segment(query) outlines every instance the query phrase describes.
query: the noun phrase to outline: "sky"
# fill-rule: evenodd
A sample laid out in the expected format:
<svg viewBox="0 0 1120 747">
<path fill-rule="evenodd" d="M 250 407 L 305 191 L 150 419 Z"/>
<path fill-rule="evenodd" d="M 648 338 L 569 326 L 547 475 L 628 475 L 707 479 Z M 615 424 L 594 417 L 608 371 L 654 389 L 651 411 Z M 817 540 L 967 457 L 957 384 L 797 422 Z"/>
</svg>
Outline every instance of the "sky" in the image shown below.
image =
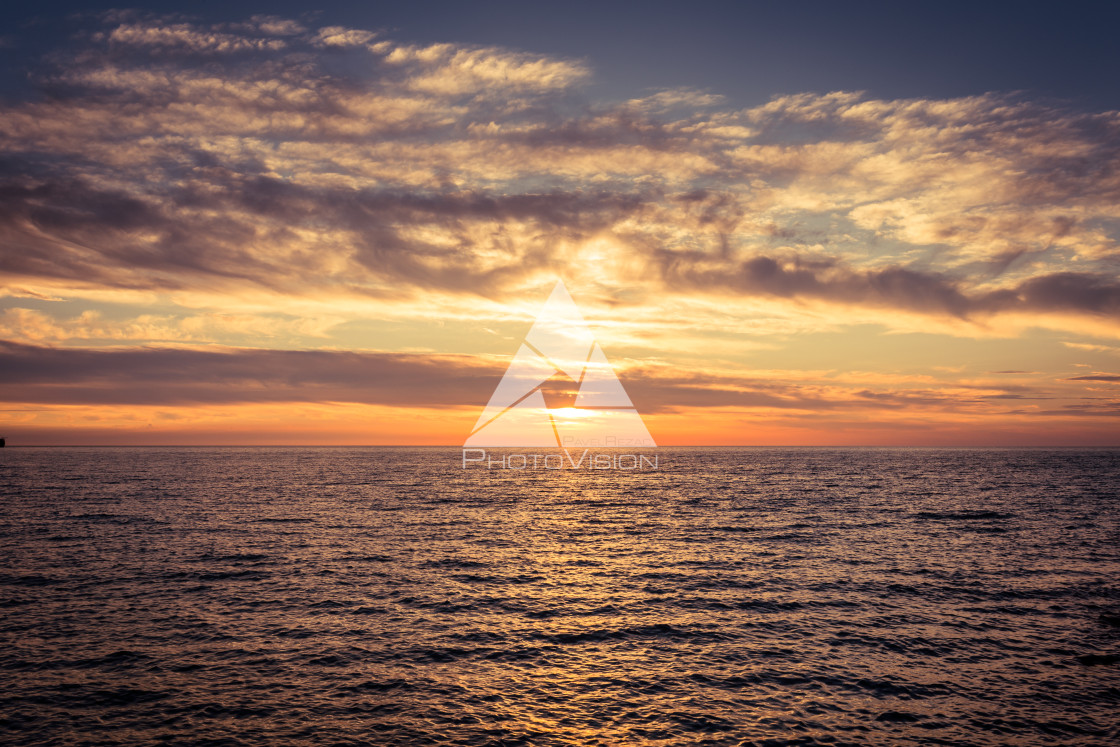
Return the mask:
<svg viewBox="0 0 1120 747">
<path fill-rule="evenodd" d="M 563 281 L 659 445 L 1116 446 L 1120 440 L 1120 53 L 1112 38 L 1120 10 L 1106 5 L 939 4 L 913 8 L 891 3 L 378 3 L 206 2 L 117 7 L 49 1 L 0 11 L 0 429 L 9 444 L 462 444 L 558 279 Z"/>
</svg>

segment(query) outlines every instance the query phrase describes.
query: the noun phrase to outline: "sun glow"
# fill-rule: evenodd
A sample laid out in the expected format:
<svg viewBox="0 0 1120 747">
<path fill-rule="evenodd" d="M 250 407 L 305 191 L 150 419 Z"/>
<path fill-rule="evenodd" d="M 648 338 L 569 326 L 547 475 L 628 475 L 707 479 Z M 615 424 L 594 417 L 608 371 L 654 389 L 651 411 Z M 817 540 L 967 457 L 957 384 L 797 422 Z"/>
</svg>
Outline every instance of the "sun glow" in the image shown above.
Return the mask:
<svg viewBox="0 0 1120 747">
<path fill-rule="evenodd" d="M 556 408 L 549 411 L 553 418 L 558 418 L 576 421 L 596 416 L 597 411 L 573 407 Z"/>
</svg>

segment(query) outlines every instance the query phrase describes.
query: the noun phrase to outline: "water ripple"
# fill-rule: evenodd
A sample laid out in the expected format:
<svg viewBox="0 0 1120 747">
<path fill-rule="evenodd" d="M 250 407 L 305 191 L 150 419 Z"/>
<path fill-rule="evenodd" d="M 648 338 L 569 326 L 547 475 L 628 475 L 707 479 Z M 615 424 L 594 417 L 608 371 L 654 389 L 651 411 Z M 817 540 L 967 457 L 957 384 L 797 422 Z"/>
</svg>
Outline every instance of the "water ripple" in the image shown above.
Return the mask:
<svg viewBox="0 0 1120 747">
<path fill-rule="evenodd" d="M 454 449 L 183 449 L 4 449 L 0 466 L 0 739 L 11 744 L 610 745 L 1100 745 L 1120 742 L 1120 453 L 1113 451 L 846 449 L 660 449 L 660 471 L 463 471 Z"/>
</svg>

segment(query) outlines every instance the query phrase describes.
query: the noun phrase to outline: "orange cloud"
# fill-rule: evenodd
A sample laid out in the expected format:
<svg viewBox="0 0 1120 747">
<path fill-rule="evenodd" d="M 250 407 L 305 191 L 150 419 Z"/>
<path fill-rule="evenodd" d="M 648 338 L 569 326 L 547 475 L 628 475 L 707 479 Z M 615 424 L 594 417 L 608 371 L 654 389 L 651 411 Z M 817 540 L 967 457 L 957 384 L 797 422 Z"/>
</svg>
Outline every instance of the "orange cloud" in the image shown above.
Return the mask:
<svg viewBox="0 0 1120 747">
<path fill-rule="evenodd" d="M 525 313 L 525 293 L 559 275 L 581 290 L 606 339 L 637 360 L 625 366 L 637 402 L 669 431 L 730 443 L 809 438 L 915 438 L 925 422 L 950 441 L 971 427 L 995 435 L 1073 429 L 1115 417 L 1115 391 L 1080 391 L 1111 381 L 1071 377 L 1051 366 L 1020 388 L 976 378 L 975 370 L 1043 370 L 1032 361 L 975 368 L 953 358 L 931 381 L 908 380 L 899 365 L 864 373 L 817 374 L 828 365 L 784 366 L 782 382 L 742 363 L 749 353 L 779 352 L 799 335 L 828 332 L 841 337 L 867 325 L 895 332 L 1021 341 L 1017 354 L 1033 360 L 1032 334 L 1061 329 L 1067 354 L 1113 355 L 1120 330 L 1120 286 L 1115 274 L 1120 193 L 1120 113 L 1086 113 L 995 94 L 948 100 L 877 100 L 852 92 L 788 95 L 739 111 L 704 90 L 666 90 L 620 102 L 587 99 L 592 72 L 584 62 L 494 47 L 402 44 L 376 32 L 263 17 L 212 26 L 112 12 L 73 49 L 60 50 L 35 79 L 53 95 L 5 104 L 0 121 L 0 239 L 6 292 L 0 298 L 0 333 L 18 364 L 55 362 L 58 378 L 22 378 L 18 367 L 7 372 L 10 401 L 47 406 L 229 408 L 261 423 L 258 405 L 345 402 L 364 407 L 465 407 L 485 395 L 499 358 L 422 355 L 415 350 L 457 350 L 468 333 L 492 356 Z M 338 350 L 292 351 L 299 346 L 382 350 L 349 358 Z M 43 348 L 82 342 L 88 350 Z M 126 343 L 148 348 L 97 350 Z"/>
</svg>

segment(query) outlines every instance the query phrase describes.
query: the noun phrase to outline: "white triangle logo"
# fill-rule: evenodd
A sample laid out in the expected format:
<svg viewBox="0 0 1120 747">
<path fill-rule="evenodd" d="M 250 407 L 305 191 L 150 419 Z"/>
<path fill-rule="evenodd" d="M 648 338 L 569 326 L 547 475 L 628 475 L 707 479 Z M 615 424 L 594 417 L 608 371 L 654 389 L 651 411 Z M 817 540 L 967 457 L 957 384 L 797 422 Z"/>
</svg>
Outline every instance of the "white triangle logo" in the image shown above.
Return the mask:
<svg viewBox="0 0 1120 747">
<path fill-rule="evenodd" d="M 463 447 L 560 447 L 567 448 L 601 446 L 655 447 L 655 443 L 563 283 L 559 280 Z"/>
</svg>

